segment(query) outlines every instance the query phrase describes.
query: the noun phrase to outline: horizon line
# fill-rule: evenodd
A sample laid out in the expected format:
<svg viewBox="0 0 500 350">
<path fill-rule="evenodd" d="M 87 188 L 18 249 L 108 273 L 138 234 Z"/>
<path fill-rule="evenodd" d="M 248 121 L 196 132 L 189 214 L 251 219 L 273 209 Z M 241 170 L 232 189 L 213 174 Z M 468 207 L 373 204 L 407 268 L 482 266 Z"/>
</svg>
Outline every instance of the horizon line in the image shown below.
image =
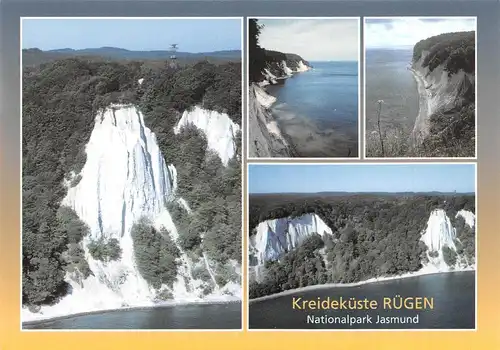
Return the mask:
<svg viewBox="0 0 500 350">
<path fill-rule="evenodd" d="M 313 60 L 305 59 L 305 61 L 310 62 L 354 62 L 359 63 L 359 60 L 357 59 L 315 59 Z"/>
<path fill-rule="evenodd" d="M 409 48 L 414 49 L 414 48 L 416 44 L 412 45 L 406 45 L 388 46 L 366 46 L 365 44 L 365 49 L 407 49 Z"/>
<path fill-rule="evenodd" d="M 35 49 L 44 52 L 56 51 L 61 50 L 71 50 L 75 51 L 86 50 L 111 49 L 118 49 L 131 52 L 144 52 L 167 51 L 173 51 L 166 48 L 164 49 L 127 49 L 122 47 L 108 46 L 102 46 L 98 47 L 90 47 L 82 48 L 74 49 L 76 48 L 67 47 L 48 49 L 42 49 L 38 47 L 25 47 L 21 50 L 31 50 Z M 181 53 L 207 53 L 211 52 L 232 51 L 242 51 L 242 48 L 236 48 L 232 49 L 224 49 L 209 51 L 200 51 L 196 52 L 192 51 L 175 51 Z"/>
</svg>

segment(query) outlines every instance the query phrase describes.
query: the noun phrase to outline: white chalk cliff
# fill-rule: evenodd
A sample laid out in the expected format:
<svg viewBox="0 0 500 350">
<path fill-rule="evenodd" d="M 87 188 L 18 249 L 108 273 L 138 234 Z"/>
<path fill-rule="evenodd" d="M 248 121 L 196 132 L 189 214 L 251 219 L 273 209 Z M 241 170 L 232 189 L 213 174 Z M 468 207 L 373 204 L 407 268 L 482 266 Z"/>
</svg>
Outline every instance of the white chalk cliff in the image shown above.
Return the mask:
<svg viewBox="0 0 500 350">
<path fill-rule="evenodd" d="M 82 178 L 78 185 L 69 189 L 67 195 L 62 204 L 73 208 L 82 220 L 90 226 L 92 239 L 102 236 L 106 238 L 121 238 L 142 215 L 153 217 L 163 211 L 166 203 L 174 194 L 176 178 L 173 166 L 168 167 L 158 146 L 156 136 L 145 126 L 142 114 L 134 106 L 113 106 L 97 116 L 92 134 L 86 148 L 87 160 L 80 174 Z"/>
<path fill-rule="evenodd" d="M 174 130 L 176 134 L 180 133 L 183 127 L 189 125 L 193 125 L 204 132 L 207 139 L 208 147 L 217 153 L 221 159 L 222 163 L 225 165 L 234 157 L 237 151 L 237 147 L 235 139 L 237 134 L 240 130 L 239 125 L 233 122 L 227 114 L 208 110 L 196 106 L 191 110 L 185 110 Z"/>
<path fill-rule="evenodd" d="M 301 59 L 289 63 L 293 65 L 291 68 L 285 59 L 279 62 L 268 62 L 267 67 L 263 70 L 262 75 L 264 76 L 264 80 L 258 83 L 261 86 L 265 86 L 271 84 L 277 84 L 277 80 L 282 80 L 288 78 L 297 73 L 306 72 L 312 68 Z"/>
<path fill-rule="evenodd" d="M 174 241 L 178 235 L 176 227 L 167 209 L 167 202 L 176 200 L 189 211 L 189 207 L 185 200 L 176 196 L 177 179 L 175 166 L 167 164 L 160 150 L 154 133 L 145 125 L 142 113 L 133 105 L 113 105 L 96 116 L 94 128 L 86 148 L 87 160 L 79 175 L 81 179 L 75 187 L 70 187 L 62 204 L 71 207 L 90 228 L 90 233 L 81 243 L 92 274 L 86 279 L 74 273 L 67 273 L 66 280 L 71 287 L 71 291 L 54 306 L 42 306 L 37 314 L 23 308 L 23 321 L 53 317 L 76 313 L 133 306 L 151 306 L 158 302 L 158 293 L 167 290 L 175 302 L 193 302 L 205 300 L 240 299 L 241 286 L 232 283 L 222 286 L 215 283 L 212 294 L 204 295 L 203 291 L 207 282 L 193 278 L 192 269 L 209 267 L 213 265 L 204 254 L 200 260 L 193 261 L 182 251 L 177 279 L 172 288 L 164 286 L 158 290 L 153 289 L 140 274 L 135 261 L 131 227 L 141 217 L 148 217 L 158 228 L 165 227 Z M 94 260 L 86 247 L 90 242 L 101 238 L 105 240 L 117 238 L 122 252 L 120 260 L 106 262 Z M 233 262 L 235 273 L 241 273 L 239 263 Z"/>
<path fill-rule="evenodd" d="M 429 67 L 423 67 L 423 62 L 430 53 L 424 50 L 419 60 L 413 63 L 411 70 L 417 83 L 419 98 L 419 112 L 413 129 L 412 136 L 415 142 L 419 143 L 430 133 L 430 117 L 437 112 L 446 112 L 462 106 L 467 102 L 467 95 L 475 89 L 475 76 L 462 70 L 450 75 L 445 69 L 444 65 L 439 66 L 430 71 Z"/>
<path fill-rule="evenodd" d="M 467 225 L 471 227 L 471 228 L 475 228 L 475 220 L 476 222 L 475 214 L 469 211 L 465 210 L 461 209 L 463 210 L 458 211 L 456 215 L 456 217 L 462 217 Z"/>
<path fill-rule="evenodd" d="M 445 211 L 442 209 L 437 209 L 431 212 L 426 228 L 422 235 L 421 239 L 426 245 L 428 250 L 427 253 L 428 263 L 424 265 L 424 269 L 431 270 L 441 271 L 458 270 L 466 268 L 474 268 L 476 262 L 469 262 L 463 257 L 458 255 L 455 266 L 448 266 L 443 257 L 443 248 L 446 247 L 457 253 L 457 249 L 455 241 L 459 241 L 457 237 L 457 233 Z M 461 210 L 455 215 L 463 217 L 467 225 L 473 228 L 475 225 L 475 215 L 471 211 Z"/>
<path fill-rule="evenodd" d="M 314 234 L 318 234 L 322 236 L 325 234 L 332 235 L 332 231 L 317 214 L 305 214 L 296 218 L 282 218 L 269 220 L 259 223 L 256 229 L 256 234 L 250 238 L 250 254 L 254 256 L 258 265 L 262 265 L 267 261 L 278 259 L 281 255 L 294 249 L 298 246 L 308 237 Z"/>
<path fill-rule="evenodd" d="M 292 153 L 290 146 L 280 128 L 277 122 L 273 117 L 271 113 L 270 108 L 277 99 L 267 93 L 259 84 L 252 84 L 249 89 L 249 121 L 248 125 L 249 131 L 249 157 L 290 157 Z"/>
</svg>

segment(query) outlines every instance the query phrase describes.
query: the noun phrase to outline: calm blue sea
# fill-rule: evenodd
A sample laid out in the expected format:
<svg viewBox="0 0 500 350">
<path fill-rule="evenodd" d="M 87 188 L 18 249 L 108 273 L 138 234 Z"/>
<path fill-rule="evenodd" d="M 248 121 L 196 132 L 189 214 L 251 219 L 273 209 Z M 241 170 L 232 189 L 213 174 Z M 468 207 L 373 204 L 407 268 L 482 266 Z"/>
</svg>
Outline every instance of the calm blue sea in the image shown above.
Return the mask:
<svg viewBox="0 0 500 350">
<path fill-rule="evenodd" d="M 214 304 L 195 304 L 124 310 L 106 311 L 84 315 L 80 315 L 70 316 L 54 320 L 43 321 L 32 324 L 23 324 L 23 329 L 132 329 L 237 329 L 241 328 L 241 302 L 230 302 L 232 303 Z"/>
<path fill-rule="evenodd" d="M 268 86 L 268 93 L 278 98 L 273 107 L 273 114 L 284 131 L 290 138 L 300 156 L 305 157 L 342 157 L 358 155 L 358 62 L 311 62 L 313 69 L 309 71 L 295 74 L 282 85 Z"/>
<path fill-rule="evenodd" d="M 369 133 L 375 130 L 377 121 L 378 107 L 378 100 L 384 100 L 381 112 L 381 124 L 382 128 L 399 128 L 409 135 L 413 127 L 418 113 L 419 103 L 417 85 L 412 73 L 407 68 L 410 64 L 412 59 L 413 49 L 399 49 L 395 50 L 385 49 L 368 49 L 365 56 L 366 68 L 366 132 Z"/>
<path fill-rule="evenodd" d="M 419 276 L 408 278 L 391 280 L 352 287 L 341 287 L 303 291 L 249 304 L 249 329 L 355 329 L 359 328 L 370 329 L 474 329 L 475 325 L 475 272 L 467 271 Z M 381 308 L 373 310 L 317 310 L 299 311 L 291 307 L 294 298 L 300 297 L 304 300 L 324 300 L 328 297 L 333 299 L 350 298 L 376 300 L 382 305 L 383 298 L 393 296 L 434 298 L 434 308 L 425 310 L 388 310 Z M 307 322 L 307 315 L 335 317 L 348 315 L 353 317 L 370 315 L 373 319 L 373 324 L 355 324 L 351 326 L 347 324 L 312 324 Z M 410 324 L 377 324 L 376 320 L 380 317 L 414 316 L 418 315 L 418 323 Z"/>
</svg>

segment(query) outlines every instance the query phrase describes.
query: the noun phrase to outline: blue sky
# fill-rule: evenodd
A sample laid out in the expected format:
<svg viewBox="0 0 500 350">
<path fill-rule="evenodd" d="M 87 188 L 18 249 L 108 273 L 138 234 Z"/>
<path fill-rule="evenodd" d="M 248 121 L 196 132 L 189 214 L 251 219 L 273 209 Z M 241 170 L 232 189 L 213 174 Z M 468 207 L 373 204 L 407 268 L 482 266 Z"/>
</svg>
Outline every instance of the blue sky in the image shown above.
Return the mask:
<svg viewBox="0 0 500 350">
<path fill-rule="evenodd" d="M 466 164 L 413 164 L 387 165 L 311 165 L 307 164 L 299 165 L 258 165 L 250 164 L 249 169 L 249 193 L 278 193 L 295 192 L 312 193 L 326 191 L 366 192 L 425 192 L 430 191 L 453 192 L 475 192 L 475 170 L 474 165 Z"/>
<path fill-rule="evenodd" d="M 208 52 L 212 51 L 241 49 L 241 21 L 236 19 L 100 19 L 24 19 L 22 29 L 22 48 L 38 48 L 44 50 L 67 48 L 79 49 L 109 46 L 133 50 L 164 50 L 169 48 L 172 43 L 179 43 L 179 51 L 190 52 Z"/>
<path fill-rule="evenodd" d="M 412 48 L 419 41 L 434 36 L 445 33 L 463 31 L 476 31 L 476 22 L 475 18 L 457 17 L 437 17 L 433 18 L 425 17 L 398 17 L 396 18 L 384 18 L 372 19 L 366 18 L 364 31 L 365 39 L 365 46 L 368 48 Z"/>
</svg>

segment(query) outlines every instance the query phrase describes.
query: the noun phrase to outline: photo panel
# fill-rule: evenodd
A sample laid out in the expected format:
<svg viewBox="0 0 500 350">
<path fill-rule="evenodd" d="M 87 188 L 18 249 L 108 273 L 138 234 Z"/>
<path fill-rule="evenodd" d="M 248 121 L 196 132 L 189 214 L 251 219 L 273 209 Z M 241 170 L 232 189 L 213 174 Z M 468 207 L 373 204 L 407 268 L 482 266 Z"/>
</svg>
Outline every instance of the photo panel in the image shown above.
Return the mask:
<svg viewBox="0 0 500 350">
<path fill-rule="evenodd" d="M 250 18 L 248 20 L 247 41 L 248 75 L 249 79 L 248 96 L 248 128 L 247 133 L 248 157 L 261 159 L 268 158 L 313 158 L 317 159 L 360 158 L 359 136 L 360 132 L 360 17 L 299 17 L 295 18 L 277 17 Z"/>
<path fill-rule="evenodd" d="M 241 330 L 242 326 L 242 114 L 243 18 L 21 18 L 22 150 L 22 329 Z"/>
<path fill-rule="evenodd" d="M 248 241 L 249 330 L 413 330 L 433 329 L 476 330 L 476 249 L 477 243 L 476 220 L 476 163 L 438 164 L 434 163 L 282 164 L 248 164 Z"/>
<path fill-rule="evenodd" d="M 477 133 L 476 96 L 477 17 L 364 17 L 365 134 L 365 157 L 373 158 L 476 158 Z"/>
</svg>

